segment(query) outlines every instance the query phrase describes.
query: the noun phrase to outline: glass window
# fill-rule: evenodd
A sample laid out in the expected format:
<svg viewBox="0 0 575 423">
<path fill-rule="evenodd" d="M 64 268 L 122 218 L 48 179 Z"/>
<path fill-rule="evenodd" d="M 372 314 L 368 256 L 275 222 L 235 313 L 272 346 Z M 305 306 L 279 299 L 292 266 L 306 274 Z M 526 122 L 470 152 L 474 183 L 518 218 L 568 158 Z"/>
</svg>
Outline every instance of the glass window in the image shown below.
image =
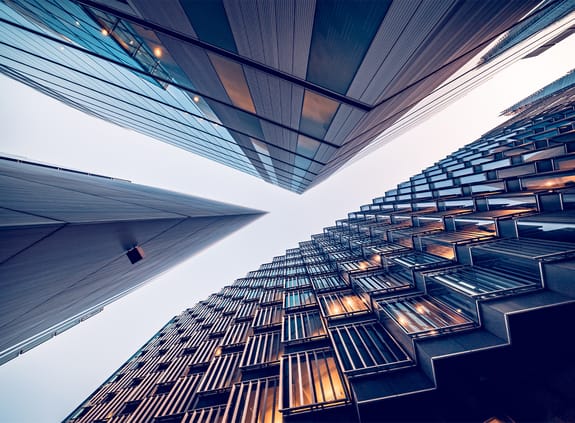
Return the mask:
<svg viewBox="0 0 575 423">
<path fill-rule="evenodd" d="M 384 328 L 379 322 L 370 322 L 363 324 L 338 326 L 330 329 L 339 359 L 345 373 L 351 375 L 382 370 L 411 364 L 411 360 L 403 350 Z"/>
<path fill-rule="evenodd" d="M 246 340 L 248 336 L 251 325 L 251 321 L 245 321 L 247 322 L 238 323 L 230 325 L 222 340 L 222 347 L 228 347 L 243 344 Z"/>
<path fill-rule="evenodd" d="M 282 402 L 284 414 L 295 411 L 303 411 L 308 409 L 315 408 L 319 405 L 332 405 L 349 402 L 348 389 L 336 363 L 333 352 L 328 349 L 322 349 L 286 355 L 283 356 L 281 363 L 282 385 Z"/>
<path fill-rule="evenodd" d="M 412 285 L 411 281 L 400 274 L 389 273 L 385 272 L 386 273 L 368 272 L 370 273 L 359 275 L 355 275 L 351 277 L 353 286 L 357 288 L 362 292 L 372 293 L 382 293 L 391 292 L 397 290 L 410 288 Z"/>
<path fill-rule="evenodd" d="M 300 122 L 300 129 L 302 132 L 317 138 L 323 138 L 327 131 L 340 104 L 340 103 L 319 94 L 306 90 L 304 97 L 301 117 Z M 319 142 L 301 135 L 298 139 L 298 153 L 305 155 L 306 157 L 313 158 L 319 147 Z"/>
<path fill-rule="evenodd" d="M 431 336 L 439 334 L 441 332 L 470 327 L 474 326 L 473 321 L 464 316 L 462 311 L 454 310 L 443 303 L 433 298 L 425 296 L 410 297 L 388 300 L 382 300 L 378 301 L 378 306 L 409 334 L 413 336 Z"/>
<path fill-rule="evenodd" d="M 568 187 L 575 186 L 575 175 L 565 175 L 563 176 L 548 176 L 542 177 L 526 178 L 521 180 L 522 187 L 526 189 L 552 189 Z"/>
<path fill-rule="evenodd" d="M 238 374 L 237 369 L 243 352 L 236 352 L 234 353 L 218 355 L 212 359 L 206 372 L 198 387 L 197 392 L 204 392 L 215 391 L 231 387 L 233 383 L 237 382 Z"/>
<path fill-rule="evenodd" d="M 283 311 L 281 305 L 272 305 L 274 306 L 263 307 L 259 310 L 255 317 L 253 321 L 253 329 L 261 329 L 278 325 L 282 324 Z"/>
<path fill-rule="evenodd" d="M 326 333 L 319 312 L 315 311 L 310 311 L 312 312 L 289 314 L 285 315 L 284 317 L 282 342 L 287 343 L 301 342 L 302 341 L 325 337 Z"/>
<path fill-rule="evenodd" d="M 369 308 L 360 297 L 352 293 L 344 293 L 339 292 L 335 293 L 325 294 L 318 296 L 318 301 L 320 305 L 323 315 L 327 318 L 350 316 L 350 315 L 369 312 Z"/>
<path fill-rule="evenodd" d="M 253 103 L 249 89 L 244 75 L 242 66 L 239 64 L 216 54 L 208 53 L 208 54 L 221 82 L 233 105 L 249 112 L 256 113 L 255 107 Z"/>
<path fill-rule="evenodd" d="M 279 386 L 280 384 L 278 376 L 273 378 L 257 379 L 244 382 L 233 386 L 228 403 L 226 407 L 226 414 L 222 421 L 232 423 L 245 423 L 249 422 L 260 423 L 282 423 L 282 417 L 279 411 Z"/>
<path fill-rule="evenodd" d="M 316 277 L 312 279 L 312 284 L 316 292 L 321 291 L 325 291 L 344 288 L 348 286 L 345 281 L 336 275 L 327 275 L 320 277 Z"/>
<path fill-rule="evenodd" d="M 346 93 L 390 5 L 391 1 L 334 2 L 330 0 L 317 0 L 316 5 L 315 16 L 308 63 L 307 80 L 311 82 L 342 94 Z"/>
<path fill-rule="evenodd" d="M 316 304 L 316 299 L 315 295 L 312 290 L 301 290 L 286 292 L 284 298 L 284 308 L 287 310 L 294 308 L 304 307 L 311 306 Z"/>
<path fill-rule="evenodd" d="M 249 338 L 243 353 L 240 366 L 244 368 L 249 367 L 259 367 L 276 363 L 279 363 L 279 359 L 282 351 L 280 340 L 280 331 L 274 331 L 257 334 Z"/>
<path fill-rule="evenodd" d="M 536 286 L 533 282 L 511 275 L 506 275 L 490 269 L 476 266 L 472 267 L 465 266 L 440 271 L 424 275 L 425 278 L 471 297 L 475 298 L 482 297 L 490 297 L 507 293 L 515 293 L 527 289 L 531 289 Z"/>
<path fill-rule="evenodd" d="M 180 2 L 188 18 L 200 40 L 204 41 L 226 50 L 237 53 L 237 49 L 222 0 L 212 0 L 208 1 L 194 0 L 181 0 Z"/>
</svg>

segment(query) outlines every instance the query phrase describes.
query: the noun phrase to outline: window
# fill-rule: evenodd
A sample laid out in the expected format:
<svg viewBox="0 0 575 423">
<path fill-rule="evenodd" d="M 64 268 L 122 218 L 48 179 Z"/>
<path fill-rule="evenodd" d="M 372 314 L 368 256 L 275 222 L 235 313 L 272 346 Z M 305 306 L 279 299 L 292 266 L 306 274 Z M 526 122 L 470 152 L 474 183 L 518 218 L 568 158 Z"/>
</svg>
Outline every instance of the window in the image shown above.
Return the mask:
<svg viewBox="0 0 575 423">
<path fill-rule="evenodd" d="M 387 1 L 365 2 L 345 2 L 334 8 L 331 0 L 321 0 L 316 2 L 316 7 L 306 80 L 342 94 L 346 93 L 386 13 L 391 2 Z"/>
<path fill-rule="evenodd" d="M 463 266 L 463 267 L 452 268 L 424 275 L 427 280 L 440 284 L 470 297 L 477 298 L 491 297 L 507 293 L 514 293 L 535 287 L 538 285 L 524 278 L 513 275 L 505 275 L 487 268 Z"/>
<path fill-rule="evenodd" d="M 255 335 L 255 336 L 249 338 L 243 353 L 240 367 L 258 367 L 273 364 L 279 362 L 279 358 L 282 350 L 280 342 L 280 331 L 274 331 Z"/>
<path fill-rule="evenodd" d="M 318 311 L 312 311 L 312 312 L 288 314 L 284 317 L 282 342 L 287 343 L 292 343 L 321 338 L 327 335 Z"/>
<path fill-rule="evenodd" d="M 188 411 L 187 415 L 188 419 L 187 422 L 200 423 L 224 423 L 223 417 L 226 410 L 226 405 L 221 405 L 219 406 L 202 408 L 196 409 L 192 411 Z"/>
<path fill-rule="evenodd" d="M 466 317 L 461 310 L 455 310 L 436 299 L 426 296 L 414 296 L 378 301 L 378 306 L 402 328 L 407 333 L 415 337 L 426 336 L 432 336 L 444 332 L 473 327 L 475 323 Z"/>
<path fill-rule="evenodd" d="M 202 392 L 217 391 L 231 387 L 239 376 L 237 370 L 242 354 L 242 352 L 234 352 L 236 353 L 224 354 L 215 357 L 211 362 L 205 374 L 198 387 L 197 392 Z"/>
<path fill-rule="evenodd" d="M 164 363 L 159 363 L 157 366 L 156 371 L 159 372 L 166 370 L 169 367 L 170 363 L 166 362 L 162 362 Z"/>
<path fill-rule="evenodd" d="M 346 282 L 342 279 L 336 274 L 332 275 L 329 275 L 317 277 L 312 278 L 312 284 L 316 292 L 327 291 L 337 289 L 346 288 L 347 286 Z"/>
<path fill-rule="evenodd" d="M 281 361 L 282 389 L 282 402 L 284 414 L 296 411 L 303 411 L 318 407 L 341 404 L 349 401 L 347 388 L 338 368 L 332 351 L 328 349 L 322 349 L 284 355 Z"/>
<path fill-rule="evenodd" d="M 286 277 L 285 280 L 284 285 L 285 289 L 293 289 L 309 287 L 310 285 L 310 281 L 308 277 L 306 276 L 296 276 L 294 277 Z"/>
<path fill-rule="evenodd" d="M 135 411 L 141 402 L 141 400 L 138 400 L 134 401 L 126 402 L 123 407 L 119 414 L 129 414 Z"/>
<path fill-rule="evenodd" d="M 337 326 L 330 329 L 336 350 L 344 371 L 350 375 L 383 370 L 411 364 L 411 361 L 407 355 L 379 322 L 370 322 L 362 324 Z"/>
<path fill-rule="evenodd" d="M 273 378 L 258 379 L 240 383 L 233 386 L 228 403 L 226 417 L 223 421 L 230 422 L 247 423 L 247 422 L 270 423 L 282 423 L 282 417 L 279 411 L 279 378 L 275 377 Z"/>
<path fill-rule="evenodd" d="M 251 327 L 251 321 L 244 321 L 246 322 L 237 323 L 230 326 L 227 331 L 222 341 L 222 346 L 227 347 L 242 344 L 246 341 L 249 331 Z"/>
<path fill-rule="evenodd" d="M 311 306 L 316 304 L 316 299 L 315 295 L 312 290 L 298 290 L 294 291 L 286 292 L 284 298 L 284 307 L 286 310 L 296 308 Z"/>
<path fill-rule="evenodd" d="M 336 292 L 338 293 L 331 293 L 318 296 L 318 301 L 323 315 L 327 318 L 344 317 L 360 313 L 365 313 L 369 312 L 369 308 L 360 297 L 350 292 L 346 293 Z"/>
<path fill-rule="evenodd" d="M 157 395 L 161 395 L 169 393 L 174 386 L 176 382 L 167 382 L 165 383 L 161 383 L 157 385 L 154 394 Z"/>
<path fill-rule="evenodd" d="M 115 392 L 108 392 L 105 397 L 102 399 L 102 403 L 106 403 L 111 401 L 112 399 L 116 397 L 117 393 Z"/>
<path fill-rule="evenodd" d="M 273 305 L 275 306 L 264 307 L 259 310 L 255 317 L 253 321 L 253 329 L 261 329 L 275 326 L 281 324 L 283 315 L 283 311 L 280 305 Z"/>
<path fill-rule="evenodd" d="M 360 291 L 372 294 L 377 293 L 385 293 L 403 289 L 409 289 L 412 285 L 411 281 L 401 274 L 397 274 L 384 272 L 369 272 L 369 273 L 353 276 L 352 277 L 352 285 Z"/>
</svg>

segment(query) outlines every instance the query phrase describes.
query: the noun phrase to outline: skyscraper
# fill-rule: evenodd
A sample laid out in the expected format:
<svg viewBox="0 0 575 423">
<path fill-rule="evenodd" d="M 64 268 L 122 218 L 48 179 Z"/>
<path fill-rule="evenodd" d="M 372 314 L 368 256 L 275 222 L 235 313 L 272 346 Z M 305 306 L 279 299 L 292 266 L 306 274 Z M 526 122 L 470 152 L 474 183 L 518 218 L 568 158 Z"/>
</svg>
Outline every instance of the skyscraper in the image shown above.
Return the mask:
<svg viewBox="0 0 575 423">
<path fill-rule="evenodd" d="M 0 157 L 0 364 L 11 359 L 99 312 L 106 305 L 131 292 L 149 280 L 254 220 L 263 213 L 258 211 L 131 183 L 121 180 L 5 157 Z"/>
<path fill-rule="evenodd" d="M 155 1 L 33 0 L 8 0 L 0 4 L 0 71 L 87 113 L 156 138 L 243 171 L 290 190 L 299 193 L 333 173 L 404 116 L 413 121 L 412 107 L 433 93 L 434 105 L 416 113 L 423 115 L 453 96 L 454 89 L 437 90 L 446 80 L 529 12 L 538 2 L 533 0 L 499 1 L 382 1 L 338 2 L 329 0 L 274 2 L 169 0 L 159 7 Z M 489 75 L 485 70 L 467 75 L 467 85 Z"/>
<path fill-rule="evenodd" d="M 575 88 L 571 88 L 527 111 L 462 148 L 315 235 L 173 318 L 68 418 L 66 423 L 138 421 L 160 423 L 322 421 L 572 421 L 575 417 L 571 389 L 575 368 L 572 360 L 575 346 L 569 339 L 575 308 L 575 293 L 572 282 L 575 268 Z"/>
</svg>

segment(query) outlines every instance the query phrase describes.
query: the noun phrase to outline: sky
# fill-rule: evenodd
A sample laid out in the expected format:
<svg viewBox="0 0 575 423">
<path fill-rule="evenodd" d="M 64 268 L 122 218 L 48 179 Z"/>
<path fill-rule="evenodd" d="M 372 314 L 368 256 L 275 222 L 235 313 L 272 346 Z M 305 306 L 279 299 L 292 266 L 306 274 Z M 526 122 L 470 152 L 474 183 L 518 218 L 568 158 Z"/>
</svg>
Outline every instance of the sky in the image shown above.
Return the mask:
<svg viewBox="0 0 575 423">
<path fill-rule="evenodd" d="M 506 120 L 498 115 L 500 111 L 575 68 L 575 35 L 535 58 L 519 61 L 428 120 L 340 171 L 301 196 L 266 183 L 261 180 L 139 134 L 85 115 L 10 79 L 0 75 L 0 153 L 129 180 L 133 182 L 181 192 L 187 194 L 268 211 L 265 216 L 155 279 L 139 290 L 106 307 L 103 312 L 0 367 L 0 423 L 37 423 L 61 421 L 79 405 L 172 317 L 277 256 L 342 218 L 437 161 Z"/>
</svg>

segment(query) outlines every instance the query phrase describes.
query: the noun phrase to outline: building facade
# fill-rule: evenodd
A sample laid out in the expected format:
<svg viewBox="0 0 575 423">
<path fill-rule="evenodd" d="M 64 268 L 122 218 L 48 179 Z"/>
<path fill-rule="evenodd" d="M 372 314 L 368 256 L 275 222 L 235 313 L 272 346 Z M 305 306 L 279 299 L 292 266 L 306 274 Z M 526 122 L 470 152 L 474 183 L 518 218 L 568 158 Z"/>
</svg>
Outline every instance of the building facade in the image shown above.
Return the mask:
<svg viewBox="0 0 575 423">
<path fill-rule="evenodd" d="M 570 338 L 575 307 L 575 106 L 574 90 L 566 91 L 560 99 L 548 97 L 545 110 L 541 104 L 464 147 L 317 234 L 173 318 L 92 395 L 66 419 L 65 423 L 108 423 L 129 422 L 180 423 L 342 421 L 474 421 L 497 422 L 528 421 L 572 421 L 575 417 L 572 387 L 575 369 L 572 359 L 575 347 Z"/>
<path fill-rule="evenodd" d="M 329 0 L 277 2 L 168 0 L 159 5 L 152 0 L 6 0 L 0 3 L 0 72 L 91 115 L 134 130 L 240 170 L 287 189 L 300 193 L 329 176 L 385 132 L 387 141 L 397 125 L 403 127 L 432 112 L 482 79 L 514 58 L 492 64 L 489 73 L 484 67 L 444 86 L 447 80 L 501 35 L 513 28 L 539 2 L 534 0 L 489 1 L 454 0 L 435 3 L 427 1 L 335 1 Z M 532 49 L 543 43 L 543 39 L 528 44 Z M 431 95 L 424 107 L 419 103 Z"/>
<path fill-rule="evenodd" d="M 108 304 L 140 287 L 149 280 L 261 216 L 262 212 L 105 177 L 7 157 L 0 157 L 0 365 L 99 312 Z"/>
</svg>

